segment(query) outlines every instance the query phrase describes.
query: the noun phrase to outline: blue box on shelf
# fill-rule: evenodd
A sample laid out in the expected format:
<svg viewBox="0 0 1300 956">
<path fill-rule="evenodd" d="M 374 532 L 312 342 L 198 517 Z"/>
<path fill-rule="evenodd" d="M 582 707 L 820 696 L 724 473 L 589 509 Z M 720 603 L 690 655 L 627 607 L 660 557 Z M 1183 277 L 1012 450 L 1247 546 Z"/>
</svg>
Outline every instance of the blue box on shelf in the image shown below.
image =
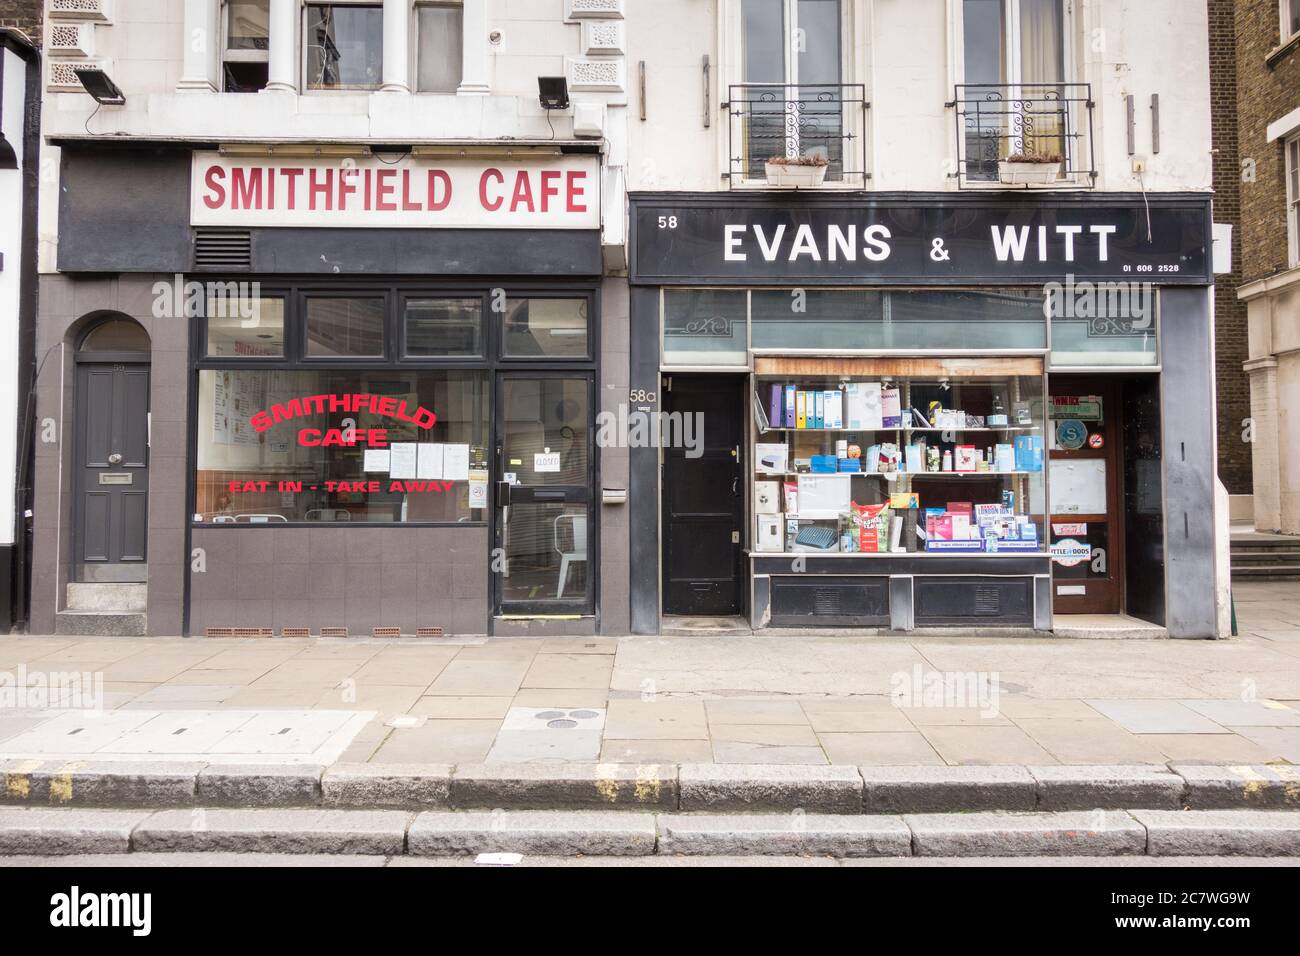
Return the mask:
<svg viewBox="0 0 1300 956">
<path fill-rule="evenodd" d="M 812 473 L 827 474 L 833 474 L 837 472 L 837 466 L 838 462 L 836 457 L 832 455 L 815 455 L 811 457 L 810 469 Z"/>
<path fill-rule="evenodd" d="M 842 473 L 857 473 L 861 471 L 861 459 L 855 458 L 840 458 L 838 461 L 838 470 Z"/>
</svg>

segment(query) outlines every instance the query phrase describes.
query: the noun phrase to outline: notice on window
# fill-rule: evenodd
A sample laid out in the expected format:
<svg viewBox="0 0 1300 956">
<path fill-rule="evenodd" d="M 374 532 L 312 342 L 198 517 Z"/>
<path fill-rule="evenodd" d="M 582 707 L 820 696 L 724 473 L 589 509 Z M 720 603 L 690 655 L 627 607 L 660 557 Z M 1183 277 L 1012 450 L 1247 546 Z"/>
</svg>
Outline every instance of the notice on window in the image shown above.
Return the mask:
<svg viewBox="0 0 1300 956">
<path fill-rule="evenodd" d="M 365 472 L 388 472 L 390 467 L 390 453 L 388 449 L 366 449 L 364 453 L 363 468 Z"/>
<path fill-rule="evenodd" d="M 453 481 L 465 481 L 469 479 L 469 444 L 448 444 L 444 446 L 443 461 L 443 479 Z"/>
<path fill-rule="evenodd" d="M 418 445 L 414 443 L 394 443 L 391 448 L 389 473 L 392 479 L 413 479 L 417 478 L 418 462 Z"/>
<path fill-rule="evenodd" d="M 444 462 L 444 446 L 439 443 L 420 443 L 418 447 L 417 462 L 417 478 L 423 480 L 434 480 L 443 478 Z"/>
<path fill-rule="evenodd" d="M 468 508 L 473 509 L 485 509 L 488 505 L 488 471 L 476 469 L 469 472 L 469 493 Z"/>
<path fill-rule="evenodd" d="M 561 454 L 557 452 L 552 453 L 548 447 L 543 453 L 538 453 L 534 455 L 534 473 L 559 473 L 561 466 Z"/>
</svg>

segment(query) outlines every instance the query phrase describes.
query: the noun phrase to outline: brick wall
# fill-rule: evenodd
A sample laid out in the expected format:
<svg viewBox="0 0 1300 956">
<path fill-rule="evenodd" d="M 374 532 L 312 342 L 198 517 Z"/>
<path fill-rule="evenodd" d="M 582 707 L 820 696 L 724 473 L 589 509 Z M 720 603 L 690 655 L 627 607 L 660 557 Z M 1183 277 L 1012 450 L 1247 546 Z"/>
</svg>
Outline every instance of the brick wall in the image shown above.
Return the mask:
<svg viewBox="0 0 1300 956">
<path fill-rule="evenodd" d="M 43 44 L 43 36 L 41 27 L 44 2 L 40 0 L 0 0 L 0 27 L 8 27 L 20 29 L 38 47 Z"/>
<path fill-rule="evenodd" d="M 1266 143 L 1267 124 L 1300 106 L 1300 45 L 1293 45 L 1289 50 L 1276 53 L 1279 45 L 1279 8 L 1277 0 L 1238 0 L 1236 7 L 1238 131 L 1240 159 L 1254 161 L 1253 182 L 1243 179 L 1241 187 L 1242 270 L 1245 282 L 1287 269 L 1284 160 L 1281 142 Z"/>
<path fill-rule="evenodd" d="M 1237 291 L 1241 282 L 1241 188 L 1239 160 L 1236 32 L 1233 0 L 1208 0 L 1211 88 L 1214 203 L 1214 222 L 1233 224 L 1233 272 L 1216 276 L 1215 306 L 1216 328 L 1216 373 L 1218 416 L 1218 473 L 1230 494 L 1250 494 L 1252 490 L 1251 446 L 1242 439 L 1243 421 L 1251 415 L 1249 382 L 1242 366 L 1248 355 L 1246 305 L 1238 300 Z"/>
</svg>

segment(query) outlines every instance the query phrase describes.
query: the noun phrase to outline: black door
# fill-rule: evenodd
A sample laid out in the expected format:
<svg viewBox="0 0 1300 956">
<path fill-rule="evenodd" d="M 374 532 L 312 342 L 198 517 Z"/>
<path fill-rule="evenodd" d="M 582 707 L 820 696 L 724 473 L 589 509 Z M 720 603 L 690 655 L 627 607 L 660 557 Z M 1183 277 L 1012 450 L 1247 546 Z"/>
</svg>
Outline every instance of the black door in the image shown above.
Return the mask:
<svg viewBox="0 0 1300 956">
<path fill-rule="evenodd" d="M 148 498 L 149 386 L 150 370 L 147 364 L 117 363 L 86 363 L 77 365 L 77 433 L 75 580 L 145 582 Z"/>
<path fill-rule="evenodd" d="M 743 611 L 743 432 L 743 382 L 731 377 L 688 377 L 675 375 L 665 378 L 662 408 L 667 414 L 664 424 L 663 543 L 664 613 L 679 615 L 736 615 Z M 686 441 L 668 441 L 671 435 L 691 440 L 688 447 Z"/>
<path fill-rule="evenodd" d="M 495 610 L 497 614 L 593 614 L 596 530 L 593 525 L 592 374 L 585 372 L 502 373 L 498 376 L 496 449 L 498 459 L 494 556 Z"/>
</svg>

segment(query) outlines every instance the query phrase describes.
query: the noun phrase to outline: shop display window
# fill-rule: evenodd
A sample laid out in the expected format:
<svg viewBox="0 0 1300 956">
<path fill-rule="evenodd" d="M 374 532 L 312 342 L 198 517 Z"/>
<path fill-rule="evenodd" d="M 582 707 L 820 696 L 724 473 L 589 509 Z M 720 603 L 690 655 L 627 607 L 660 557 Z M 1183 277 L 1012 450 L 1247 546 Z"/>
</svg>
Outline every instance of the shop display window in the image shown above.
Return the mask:
<svg viewBox="0 0 1300 956">
<path fill-rule="evenodd" d="M 1039 358 L 955 361 L 917 359 L 851 361 L 786 359 L 787 372 L 755 375 L 755 443 L 753 449 L 753 551 L 816 554 L 1039 554 L 1047 552 L 1045 510 L 1044 382 Z"/>
<path fill-rule="evenodd" d="M 477 521 L 486 519 L 490 423 L 488 373 L 482 370 L 292 370 L 233 368 L 198 372 L 195 522 L 207 524 L 362 522 L 400 523 Z"/>
<path fill-rule="evenodd" d="M 285 354 L 285 313 L 283 297 L 210 296 L 207 302 L 207 324 L 206 355 L 218 357 L 279 357 Z"/>
<path fill-rule="evenodd" d="M 522 358 L 545 357 L 560 358 L 587 358 L 589 350 L 588 302 L 587 298 L 562 298 L 532 297 L 505 299 L 504 325 L 502 334 L 503 356 Z"/>
<path fill-rule="evenodd" d="M 748 336 L 747 329 L 748 295 L 745 291 L 683 290 L 665 290 L 664 295 L 664 363 L 668 365 L 691 366 L 743 366 L 747 363 Z"/>
</svg>

